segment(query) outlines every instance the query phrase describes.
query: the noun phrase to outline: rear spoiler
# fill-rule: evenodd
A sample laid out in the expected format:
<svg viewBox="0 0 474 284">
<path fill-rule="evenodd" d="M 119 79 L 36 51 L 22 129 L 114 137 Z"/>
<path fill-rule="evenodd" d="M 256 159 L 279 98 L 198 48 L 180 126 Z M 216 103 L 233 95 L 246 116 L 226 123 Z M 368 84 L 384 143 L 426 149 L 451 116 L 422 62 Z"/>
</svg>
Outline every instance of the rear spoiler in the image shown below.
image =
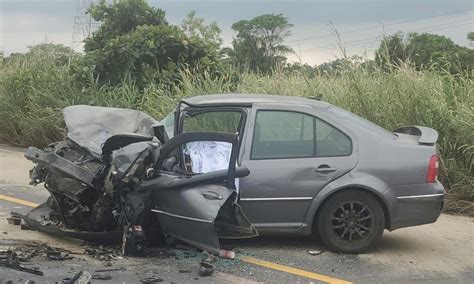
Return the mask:
<svg viewBox="0 0 474 284">
<path fill-rule="evenodd" d="M 438 139 L 438 132 L 432 128 L 420 126 L 407 126 L 409 127 L 405 127 L 399 128 L 393 131 L 395 133 L 409 134 L 410 135 L 419 136 L 418 141 L 419 144 L 427 144 L 431 145 L 436 143 Z"/>
</svg>

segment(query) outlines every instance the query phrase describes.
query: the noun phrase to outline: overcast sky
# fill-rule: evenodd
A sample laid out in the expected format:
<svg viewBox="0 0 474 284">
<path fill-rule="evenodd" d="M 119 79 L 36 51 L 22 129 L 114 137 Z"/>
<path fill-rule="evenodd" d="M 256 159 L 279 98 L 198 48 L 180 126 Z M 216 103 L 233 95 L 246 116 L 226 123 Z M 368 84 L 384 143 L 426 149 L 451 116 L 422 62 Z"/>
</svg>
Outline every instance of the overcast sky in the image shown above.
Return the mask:
<svg viewBox="0 0 474 284">
<path fill-rule="evenodd" d="M 381 35 L 401 31 L 429 32 L 447 36 L 457 44 L 468 46 L 466 36 L 469 31 L 474 31 L 474 0 L 311 0 L 182 0 L 150 0 L 150 4 L 163 9 L 169 22 L 179 24 L 189 11 L 194 10 L 208 22 L 216 21 L 222 30 L 224 45 L 230 45 L 233 35 L 231 24 L 241 19 L 248 19 L 266 13 L 283 13 L 294 26 L 292 35 L 288 42 L 298 54 L 290 56 L 290 60 L 299 61 L 313 65 L 332 60 L 341 55 L 336 46 L 337 39 L 330 33 L 330 23 L 337 29 L 350 55 L 357 54 L 371 56 L 380 41 Z M 71 46 L 73 25 L 77 0 L 0 0 L 1 32 L 0 49 L 7 55 L 13 52 L 23 52 L 27 50 L 27 46 L 44 42 L 60 43 Z"/>
</svg>

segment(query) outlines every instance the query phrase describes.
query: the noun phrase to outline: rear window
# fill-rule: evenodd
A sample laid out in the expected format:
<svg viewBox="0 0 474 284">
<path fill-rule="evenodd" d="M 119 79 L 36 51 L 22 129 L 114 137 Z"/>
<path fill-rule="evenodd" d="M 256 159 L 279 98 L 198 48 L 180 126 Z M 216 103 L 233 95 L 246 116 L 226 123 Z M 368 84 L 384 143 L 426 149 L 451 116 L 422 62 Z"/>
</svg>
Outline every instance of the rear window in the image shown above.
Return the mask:
<svg viewBox="0 0 474 284">
<path fill-rule="evenodd" d="M 355 114 L 338 107 L 334 106 L 330 106 L 327 110 L 332 113 L 340 117 L 356 122 L 357 124 L 361 124 L 366 128 L 374 132 L 384 135 L 392 137 L 396 137 L 396 135 L 395 134 L 376 124 L 370 121 Z"/>
</svg>

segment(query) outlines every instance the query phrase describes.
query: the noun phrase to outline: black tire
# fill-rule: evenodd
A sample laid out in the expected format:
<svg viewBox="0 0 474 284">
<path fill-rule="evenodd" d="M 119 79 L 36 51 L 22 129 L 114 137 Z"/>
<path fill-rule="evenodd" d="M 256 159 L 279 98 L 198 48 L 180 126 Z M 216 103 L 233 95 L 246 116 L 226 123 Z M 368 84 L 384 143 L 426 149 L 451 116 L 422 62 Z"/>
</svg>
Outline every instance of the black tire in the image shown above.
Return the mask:
<svg viewBox="0 0 474 284">
<path fill-rule="evenodd" d="M 351 253 L 361 253 L 368 250 L 379 240 L 383 233 L 385 225 L 385 219 L 383 209 L 377 200 L 369 194 L 362 191 L 354 190 L 347 190 L 335 194 L 327 199 L 323 204 L 317 218 L 317 227 L 319 235 L 324 244 L 332 250 L 336 252 Z"/>
</svg>

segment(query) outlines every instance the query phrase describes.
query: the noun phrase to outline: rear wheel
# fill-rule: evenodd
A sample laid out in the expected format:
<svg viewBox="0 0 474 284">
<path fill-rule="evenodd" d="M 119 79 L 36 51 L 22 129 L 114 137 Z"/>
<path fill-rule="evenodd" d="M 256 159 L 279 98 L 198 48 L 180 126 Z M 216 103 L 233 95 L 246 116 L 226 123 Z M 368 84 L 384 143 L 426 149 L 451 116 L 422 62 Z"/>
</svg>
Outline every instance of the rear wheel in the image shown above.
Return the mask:
<svg viewBox="0 0 474 284">
<path fill-rule="evenodd" d="M 384 213 L 378 201 L 369 194 L 361 191 L 353 190 L 336 193 L 324 202 L 318 216 L 318 232 L 320 237 L 324 244 L 334 251 L 348 253 L 359 253 L 364 252 L 371 248 L 381 237 L 384 229 L 385 223 Z"/>
</svg>

